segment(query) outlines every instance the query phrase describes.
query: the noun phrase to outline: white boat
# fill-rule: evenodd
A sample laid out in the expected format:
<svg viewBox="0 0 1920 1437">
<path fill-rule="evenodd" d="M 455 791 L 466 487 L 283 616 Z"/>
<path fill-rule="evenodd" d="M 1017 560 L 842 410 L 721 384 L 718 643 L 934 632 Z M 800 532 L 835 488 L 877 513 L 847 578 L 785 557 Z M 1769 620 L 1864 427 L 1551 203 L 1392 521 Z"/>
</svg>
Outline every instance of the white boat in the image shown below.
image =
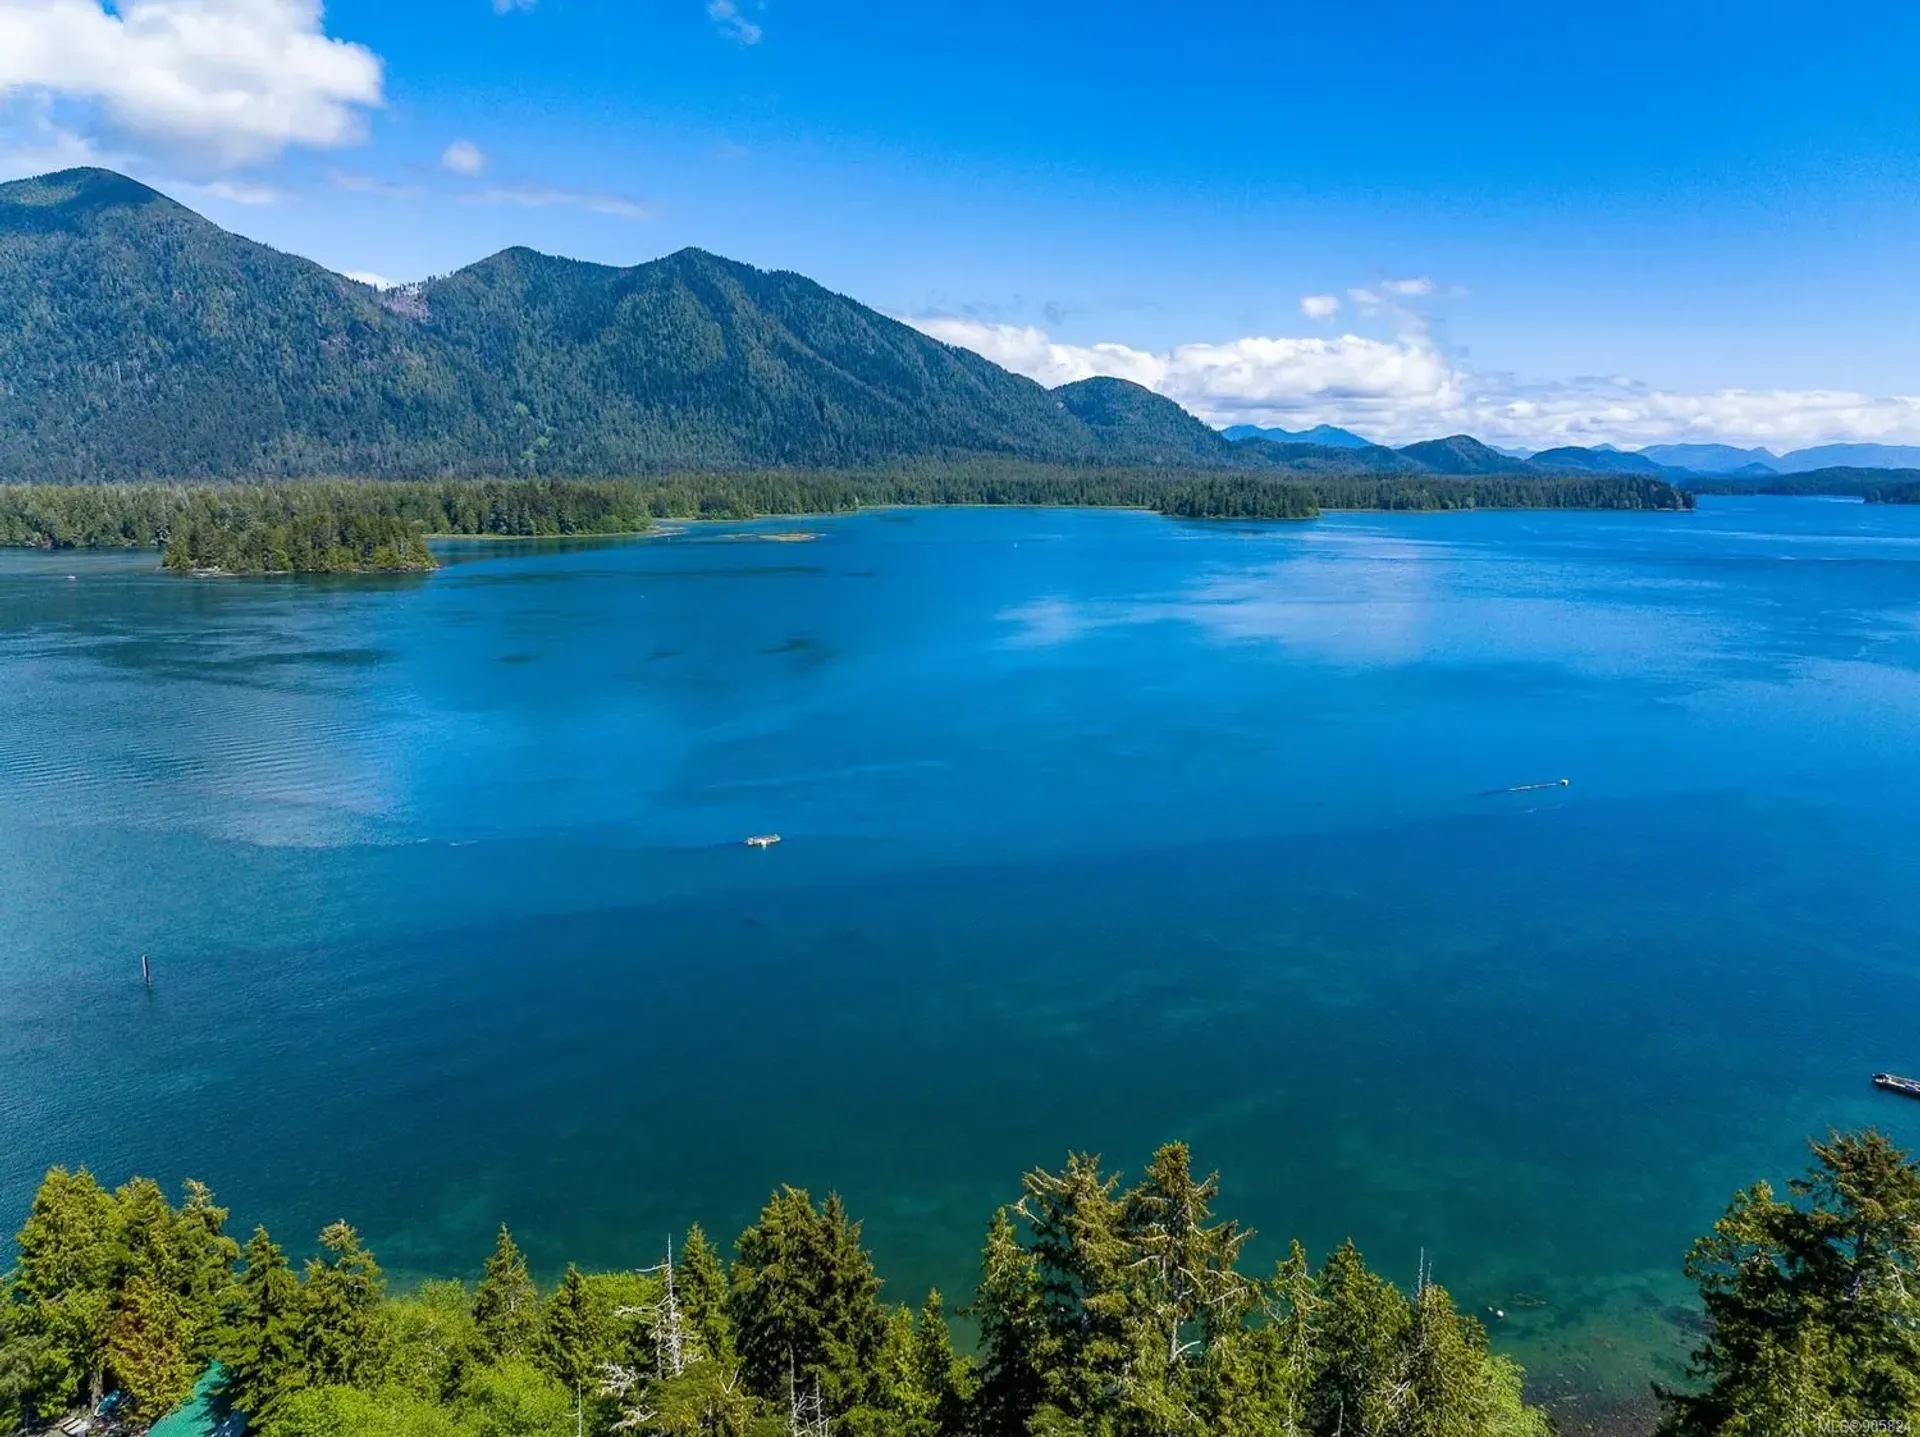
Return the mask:
<svg viewBox="0 0 1920 1437">
<path fill-rule="evenodd" d="M 762 834 L 748 837 L 745 841 L 746 846 L 765 849 L 782 842 L 781 836 L 777 834 Z"/>
</svg>

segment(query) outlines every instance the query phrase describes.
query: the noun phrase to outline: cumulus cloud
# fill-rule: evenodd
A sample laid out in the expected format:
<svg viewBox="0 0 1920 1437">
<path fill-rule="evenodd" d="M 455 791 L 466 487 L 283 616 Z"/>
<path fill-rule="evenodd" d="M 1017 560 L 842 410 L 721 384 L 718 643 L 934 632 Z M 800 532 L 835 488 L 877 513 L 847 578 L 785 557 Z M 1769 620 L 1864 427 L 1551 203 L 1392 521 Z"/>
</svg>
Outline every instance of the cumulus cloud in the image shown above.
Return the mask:
<svg viewBox="0 0 1920 1437">
<path fill-rule="evenodd" d="M 1222 342 L 1189 343 L 1158 352 L 1110 342 L 1082 345 L 1058 341 L 1038 327 L 936 315 L 909 321 L 935 338 L 969 349 L 1051 387 L 1097 375 L 1125 378 L 1155 390 L 1215 425 L 1242 423 L 1297 429 L 1325 423 L 1351 428 L 1383 443 L 1402 443 L 1466 431 L 1490 443 L 1531 448 L 1611 443 L 1626 447 L 1665 442 L 1703 441 L 1788 448 L 1838 441 L 1920 442 L 1920 396 L 1873 396 L 1838 390 L 1730 389 L 1696 392 L 1658 389 L 1615 377 L 1529 384 L 1507 375 L 1474 372 L 1454 362 L 1417 326 L 1394 338 L 1249 336 Z"/>
<path fill-rule="evenodd" d="M 1300 300 L 1300 310 L 1307 318 L 1315 320 L 1326 320 L 1335 315 L 1341 307 L 1341 302 L 1338 296 L 1331 294 L 1304 295 Z"/>
<path fill-rule="evenodd" d="M 367 112 L 383 103 L 383 64 L 368 48 L 325 35 L 320 0 L 122 0 L 111 10 L 98 0 L 0 0 L 0 97 L 56 105 L 65 128 L 81 136 L 97 128 L 144 152 L 222 169 L 268 160 L 290 146 L 341 147 L 363 139 Z"/>
<path fill-rule="evenodd" d="M 487 168 L 487 157 L 475 143 L 466 139 L 459 139 L 448 145 L 441 155 L 441 163 L 444 168 L 456 174 L 471 177 L 480 175 Z"/>
<path fill-rule="evenodd" d="M 216 180 L 198 184 L 177 182 L 169 188 L 195 196 L 249 206 L 268 206 L 280 203 L 288 197 L 286 192 L 274 186 L 245 181 L 227 180 Z"/>
<path fill-rule="evenodd" d="M 725 35 L 743 45 L 757 45 L 763 37 L 762 27 L 743 16 L 735 0 L 710 0 L 706 8 L 709 17 Z"/>
<path fill-rule="evenodd" d="M 1190 343 L 1159 353 L 1114 343 L 1079 346 L 1054 341 L 1038 328 L 952 317 L 914 319 L 923 332 L 978 353 L 1051 386 L 1099 375 L 1128 379 L 1168 396 L 1212 423 L 1273 422 L 1296 411 L 1337 410 L 1383 421 L 1398 410 L 1439 408 L 1457 402 L 1455 375 L 1436 350 L 1416 338 L 1387 341 L 1347 335 L 1336 338 L 1245 337 L 1222 343 Z"/>
<path fill-rule="evenodd" d="M 649 218 L 647 210 L 637 201 L 616 193 L 571 188 L 534 183 L 494 186 L 477 192 L 469 198 L 477 203 L 537 208 L 569 207 L 615 217 L 638 220 Z"/>
</svg>

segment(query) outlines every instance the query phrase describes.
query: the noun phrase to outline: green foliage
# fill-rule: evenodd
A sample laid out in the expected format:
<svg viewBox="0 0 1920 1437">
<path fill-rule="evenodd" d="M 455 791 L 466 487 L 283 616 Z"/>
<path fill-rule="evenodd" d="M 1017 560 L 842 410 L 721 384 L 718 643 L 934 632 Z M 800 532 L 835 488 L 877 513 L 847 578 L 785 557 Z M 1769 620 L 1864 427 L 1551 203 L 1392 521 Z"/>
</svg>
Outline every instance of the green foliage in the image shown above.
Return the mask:
<svg viewBox="0 0 1920 1437">
<path fill-rule="evenodd" d="M 166 1413 L 192 1391 L 199 1368 L 189 1355 L 189 1325 L 180 1297 L 147 1272 L 135 1272 L 119 1294 L 109 1339 L 109 1361 L 129 1395 L 129 1415 L 150 1420 Z"/>
<path fill-rule="evenodd" d="M 275 1408 L 276 1402 L 297 1384 L 302 1367 L 299 1330 L 299 1282 L 280 1248 L 273 1243 L 264 1226 L 256 1229 L 241 1253 L 245 1264 L 237 1281 L 222 1344 L 227 1377 L 227 1396 L 236 1408 L 262 1420 Z"/>
<path fill-rule="evenodd" d="M 690 1230 L 680 1253 L 677 1274 L 680 1298 L 688 1323 L 704 1354 L 724 1365 L 731 1365 L 737 1358 L 728 1315 L 729 1286 L 726 1272 L 718 1253 L 697 1223 Z"/>
<path fill-rule="evenodd" d="M 473 1316 L 484 1350 L 493 1361 L 524 1360 L 533 1357 L 541 1338 L 541 1313 L 539 1296 L 524 1257 L 505 1226 L 501 1227 L 495 1249 L 485 1263 L 483 1277 L 474 1294 Z"/>
<path fill-rule="evenodd" d="M 1224 476 L 1180 469 L 1072 467 L 981 460 L 842 472 L 777 471 L 666 475 L 650 479 L 398 482 L 317 481 L 207 485 L 0 485 L 0 545 L 48 548 L 163 547 L 167 567 L 179 572 L 249 573 L 403 571 L 433 568 L 425 536 L 558 537 L 642 532 L 662 518 L 744 519 L 765 515 L 827 514 L 902 505 L 1018 505 L 1139 508 L 1188 519 L 1300 519 L 1330 508 L 1428 510 L 1491 507 L 1675 509 L 1691 500 L 1660 480 L 1615 476 L 1491 476 L 1436 478 L 1386 475 Z"/>
<path fill-rule="evenodd" d="M 88 1172 L 55 1168 L 46 1175 L 16 1240 L 20 1261 L 10 1279 L 4 1324 L 0 1324 L 0 1409 L 17 1417 L 62 1410 L 77 1402 L 96 1401 L 111 1381 L 126 1392 L 130 1414 L 150 1416 L 165 1411 L 185 1395 L 219 1342 L 238 1248 L 223 1230 L 227 1216 L 203 1185 L 189 1183 L 182 1207 L 175 1209 L 153 1182 L 139 1178 L 108 1194 Z"/>
<path fill-rule="evenodd" d="M 467 1431 L 451 1410 L 396 1387 L 367 1391 L 345 1386 L 328 1386 L 296 1393 L 254 1430 L 262 1437 L 467 1437 Z"/>
<path fill-rule="evenodd" d="M 472 1372 L 455 1405 L 462 1431 L 476 1437 L 571 1437 L 576 1429 L 575 1393 L 529 1363 L 515 1359 L 499 1365 L 480 1366 Z"/>
<path fill-rule="evenodd" d="M 1693 1356 L 1693 1376 L 1706 1385 L 1695 1394 L 1664 1393 L 1666 1437 L 1818 1431 L 1821 1424 L 1896 1423 L 1910 1430 L 1920 1422 L 1920 1167 L 1883 1135 L 1872 1131 L 1813 1143 L 1814 1165 L 1779 1198 L 1764 1181 L 1737 1194 L 1711 1234 L 1694 1243 L 1685 1270 L 1699 1286 L 1708 1319 L 1708 1339 Z"/>
<path fill-rule="evenodd" d="M 606 1351 L 611 1328 L 610 1313 L 606 1312 L 578 1268 L 570 1264 L 560 1285 L 546 1304 L 541 1335 L 542 1356 L 545 1367 L 568 1391 L 582 1391 L 610 1356 Z"/>
<path fill-rule="evenodd" d="M 1099 1434 L 1103 1437 L 1234 1437 L 1356 1434 L 1360 1437 L 1546 1437 L 1545 1417 L 1523 1405 L 1517 1368 L 1489 1354 L 1481 1325 L 1457 1313 L 1442 1288 L 1427 1283 L 1411 1298 L 1369 1271 L 1351 1244 L 1341 1246 L 1315 1276 L 1297 1244 L 1270 1281 L 1256 1281 L 1237 1271 L 1246 1231 L 1212 1217 L 1218 1179 L 1194 1177 L 1186 1148 L 1173 1144 L 1157 1153 L 1139 1183 L 1127 1190 L 1091 1156 L 1071 1155 L 1062 1171 L 1030 1173 L 1019 1208 L 997 1216 L 990 1229 L 975 1313 L 982 1328 L 982 1366 L 966 1429 L 981 1434 Z"/>
<path fill-rule="evenodd" d="M 387 1330 L 383 1319 L 384 1277 L 370 1252 L 365 1249 L 356 1231 L 344 1222 L 336 1222 L 324 1230 L 319 1239 L 324 1254 L 307 1261 L 295 1315 L 296 1344 L 302 1368 L 299 1386 L 363 1385 L 383 1368 L 387 1352 Z"/>
<path fill-rule="evenodd" d="M 1698 494 L 1741 495 L 1783 495 L 1859 497 L 1869 503 L 1920 503 L 1920 471 L 1832 467 L 1789 474 L 1692 476 L 1684 481 L 1688 490 Z"/>
<path fill-rule="evenodd" d="M 875 1398 L 875 1366 L 886 1331 L 886 1315 L 878 1297 L 880 1285 L 870 1256 L 860 1244 L 860 1224 L 851 1222 L 837 1194 L 817 1208 L 805 1191 L 788 1187 L 772 1195 L 757 1223 L 740 1235 L 731 1274 L 730 1316 L 746 1391 L 766 1401 L 785 1401 L 791 1385 L 804 1393 L 818 1391 L 833 1413 L 844 1413 Z"/>
<path fill-rule="evenodd" d="M 938 1292 L 915 1310 L 883 1304 L 873 1263 L 841 1202 L 781 1188 L 738 1241 L 731 1272 L 695 1228 L 671 1272 L 585 1274 L 572 1266 L 543 1303 L 514 1242 L 503 1230 L 477 1289 L 442 1281 L 390 1298 L 376 1260 L 344 1222 L 327 1228 L 299 1276 L 263 1229 L 237 1248 L 208 1190 L 191 1183 L 177 1208 L 144 1179 L 107 1193 L 87 1172 L 49 1171 L 18 1237 L 19 1260 L 0 1302 L 0 1421 L 31 1426 L 119 1386 L 137 1417 L 151 1417 L 187 1394 L 210 1354 L 226 1367 L 225 1399 L 264 1437 L 610 1437 L 623 1430 L 700 1437 L 775 1437 L 827 1423 L 844 1437 L 1551 1437 L 1546 1415 L 1525 1403 L 1520 1369 L 1490 1351 L 1485 1330 L 1430 1280 L 1409 1295 L 1371 1271 L 1349 1241 L 1314 1271 L 1298 1243 L 1265 1279 L 1239 1270 L 1248 1231 L 1215 1215 L 1220 1186 L 1178 1143 L 1162 1148 L 1131 1186 L 1086 1154 L 1024 1176 L 1022 1198 L 990 1221 L 973 1306 L 978 1355 L 957 1354 Z M 1782 1437 L 1826 1425 L 1920 1421 L 1920 1166 L 1872 1132 L 1815 1144 L 1815 1167 L 1780 1199 L 1763 1183 L 1743 1192 L 1687 1259 L 1711 1323 L 1694 1365 L 1698 1391 L 1666 1395 L 1662 1437 Z"/>
<path fill-rule="evenodd" d="M 389 1300 L 385 1308 L 391 1355 L 385 1371 L 386 1380 L 427 1401 L 450 1400 L 459 1390 L 469 1371 L 486 1360 L 484 1345 L 472 1314 L 472 1302 L 464 1285 L 457 1280 L 428 1281 L 410 1296 Z"/>
</svg>

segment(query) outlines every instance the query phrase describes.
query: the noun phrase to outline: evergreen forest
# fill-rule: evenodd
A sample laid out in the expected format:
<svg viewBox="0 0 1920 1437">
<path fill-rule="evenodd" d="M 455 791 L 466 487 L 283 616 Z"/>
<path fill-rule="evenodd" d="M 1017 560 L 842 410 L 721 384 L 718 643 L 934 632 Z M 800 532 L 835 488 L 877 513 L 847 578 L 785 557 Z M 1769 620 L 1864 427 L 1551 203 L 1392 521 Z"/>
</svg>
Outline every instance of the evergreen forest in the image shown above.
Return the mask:
<svg viewBox="0 0 1920 1437">
<path fill-rule="evenodd" d="M 985 460 L 872 471 L 695 473 L 625 480 L 288 481 L 250 484 L 0 485 L 0 545 L 47 548 L 157 548 L 173 571 L 243 573 L 415 570 L 434 567 L 426 536 L 546 537 L 637 533 L 661 519 L 746 519 L 759 516 L 844 513 L 875 506 L 958 504 L 1126 507 L 1197 519 L 1301 519 L 1330 508 L 1445 509 L 1488 507 L 1672 509 L 1686 506 L 1687 497 L 1663 481 L 1605 476 L 1487 476 L 1469 479 L 1367 475 L 1283 479 L 1177 470 L 1050 465 Z"/>
<path fill-rule="evenodd" d="M 1170 1144 L 1130 1184 L 1087 1154 L 1025 1175 L 1015 1200 L 988 1218 L 975 1289 L 956 1308 L 939 1292 L 895 1303 L 842 1200 L 781 1187 L 725 1256 L 698 1226 L 624 1273 L 565 1272 L 543 1286 L 504 1227 L 474 1282 L 440 1279 L 397 1293 L 354 1227 L 336 1221 L 297 1259 L 260 1227 L 242 1241 L 207 1187 L 190 1181 L 177 1204 L 146 1178 L 109 1190 L 85 1170 L 48 1172 L 24 1221 L 0 1306 L 0 1429 L 37 1427 L 107 1397 L 136 1430 L 202 1387 L 247 1430 L 271 1437 L 608 1437 L 619 1432 L 785 1437 L 1550 1437 L 1547 1414 L 1525 1401 L 1523 1375 L 1429 1273 L 1407 1292 L 1370 1270 L 1351 1241 L 1314 1263 L 1296 1242 L 1269 1272 L 1248 1270 L 1249 1229 L 1218 1214 L 1219 1178 L 1195 1174 L 1186 1146 Z M 1707 1319 L 1685 1390 L 1660 1392 L 1660 1437 L 1908 1430 L 1920 1419 L 1920 1165 L 1870 1131 L 1814 1143 L 1811 1170 L 1778 1194 L 1765 1182 L 1742 1191 L 1685 1259 Z"/>
</svg>

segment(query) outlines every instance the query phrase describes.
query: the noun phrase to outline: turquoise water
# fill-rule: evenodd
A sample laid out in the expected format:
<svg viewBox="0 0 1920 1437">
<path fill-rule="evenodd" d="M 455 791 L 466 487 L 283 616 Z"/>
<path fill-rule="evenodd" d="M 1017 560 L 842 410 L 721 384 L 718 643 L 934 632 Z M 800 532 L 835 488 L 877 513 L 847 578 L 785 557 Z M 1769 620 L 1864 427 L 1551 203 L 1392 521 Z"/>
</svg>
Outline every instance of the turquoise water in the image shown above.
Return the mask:
<svg viewBox="0 0 1920 1437">
<path fill-rule="evenodd" d="M 1411 1279 L 1420 1254 L 1555 1391 L 1638 1393 L 1686 1347 L 1679 1257 L 1739 1183 L 1800 1168 L 1805 1134 L 1872 1121 L 1920 1143 L 1920 1108 L 1872 1092 L 1869 1072 L 1919 1068 L 1920 510 L 1799 500 L 1713 500 L 1695 514 L 1345 515 L 1302 525 L 1203 526 L 1126 513 L 961 510 L 883 513 L 580 547 L 465 545 L 431 578 L 191 583 L 153 573 L 151 556 L 0 555 L 0 1210 L 18 1215 L 45 1164 L 208 1179 L 237 1212 L 298 1244 L 336 1215 L 352 1217 L 396 1273 L 473 1271 L 505 1219 L 542 1266 L 653 1262 L 667 1230 L 698 1220 L 730 1236 L 779 1181 L 844 1191 L 901 1299 L 968 1289 L 983 1222 L 1027 1168 L 1084 1146 L 1136 1167 L 1159 1140 L 1186 1137 L 1272 1253 L 1292 1233 L 1318 1253 L 1350 1233 L 1383 1269 Z M 1566 790 L 1482 795 L 1567 776 Z"/>
</svg>

